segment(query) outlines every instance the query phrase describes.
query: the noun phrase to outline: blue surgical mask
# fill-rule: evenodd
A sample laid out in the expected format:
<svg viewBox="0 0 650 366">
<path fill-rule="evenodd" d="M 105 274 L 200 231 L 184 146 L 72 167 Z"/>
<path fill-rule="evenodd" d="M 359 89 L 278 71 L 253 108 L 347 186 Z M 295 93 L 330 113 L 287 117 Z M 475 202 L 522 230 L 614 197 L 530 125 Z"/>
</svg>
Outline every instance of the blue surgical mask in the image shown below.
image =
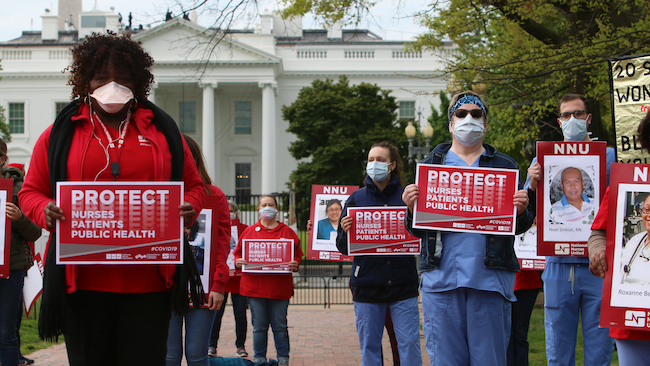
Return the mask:
<svg viewBox="0 0 650 366">
<path fill-rule="evenodd" d="M 454 124 L 454 135 L 459 142 L 463 145 L 467 147 L 471 147 L 476 145 L 482 138 L 484 134 L 485 130 L 485 126 L 483 120 L 473 118 L 469 113 L 464 119 L 455 121 Z"/>
<path fill-rule="evenodd" d="M 388 176 L 390 172 L 388 167 L 389 165 L 388 163 L 376 161 L 368 162 L 367 165 L 366 172 L 371 179 L 375 182 L 380 182 L 385 180 Z"/>
<path fill-rule="evenodd" d="M 258 212 L 261 216 L 262 218 L 267 219 L 273 219 L 276 215 L 278 211 L 278 210 L 271 206 L 266 206 L 266 207 L 259 209 Z"/>
<path fill-rule="evenodd" d="M 577 119 L 573 115 L 567 120 L 562 122 L 562 129 L 564 137 L 567 141 L 577 142 L 578 141 L 583 141 L 587 133 L 587 120 Z"/>
</svg>

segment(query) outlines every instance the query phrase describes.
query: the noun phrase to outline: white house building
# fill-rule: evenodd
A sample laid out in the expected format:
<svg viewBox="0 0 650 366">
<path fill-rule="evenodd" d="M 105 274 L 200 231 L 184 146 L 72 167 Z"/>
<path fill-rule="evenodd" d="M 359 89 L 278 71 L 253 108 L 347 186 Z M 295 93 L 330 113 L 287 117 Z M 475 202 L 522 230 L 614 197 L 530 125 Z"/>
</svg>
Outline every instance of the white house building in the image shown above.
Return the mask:
<svg viewBox="0 0 650 366">
<path fill-rule="evenodd" d="M 345 74 L 353 85 L 365 82 L 379 85 L 383 89 L 390 89 L 399 102 L 401 118 L 420 119 L 424 122 L 430 114 L 429 102 L 439 105 L 439 98 L 429 94 L 446 89 L 446 81 L 431 76 L 442 67 L 441 57 L 427 53 L 405 52 L 403 41 L 387 41 L 366 30 L 348 30 L 336 25 L 330 29 L 302 30 L 302 19 L 285 20 L 276 14 L 262 14 L 259 30 L 232 30 L 222 33 L 179 17 L 149 29 L 135 30 L 133 38 L 141 43 L 155 60 L 153 71 L 155 78 L 150 99 L 173 117 L 182 130 L 202 145 L 209 172 L 214 181 L 227 195 L 272 193 L 286 190 L 286 184 L 297 163 L 288 152 L 289 143 L 296 137 L 287 132 L 288 122 L 282 119 L 281 107 L 293 103 L 302 87 L 310 86 L 314 79 L 337 78 Z M 44 129 L 53 122 L 58 111 L 70 101 L 71 87 L 66 85 L 68 77 L 67 67 L 71 60 L 70 47 L 92 31 L 123 30 L 120 16 L 112 11 L 81 11 L 81 0 L 59 0 L 59 16 L 47 12 L 41 16 L 43 23 L 42 31 L 24 31 L 21 37 L 0 43 L 0 101 L 13 134 L 8 153 L 10 161 L 28 164 L 34 144 Z"/>
</svg>

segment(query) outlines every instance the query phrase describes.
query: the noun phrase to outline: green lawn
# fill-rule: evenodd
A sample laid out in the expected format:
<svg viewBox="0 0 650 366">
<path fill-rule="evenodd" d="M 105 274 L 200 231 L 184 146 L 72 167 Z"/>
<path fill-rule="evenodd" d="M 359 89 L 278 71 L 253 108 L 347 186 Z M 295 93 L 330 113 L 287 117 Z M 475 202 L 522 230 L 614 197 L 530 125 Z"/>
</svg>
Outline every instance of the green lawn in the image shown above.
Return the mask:
<svg viewBox="0 0 650 366">
<path fill-rule="evenodd" d="M 38 310 L 40 306 L 40 298 L 32 309 L 32 310 L 28 319 L 24 313 L 23 316 L 20 332 L 21 340 L 21 353 L 24 355 L 49 347 L 56 343 L 47 342 L 40 340 L 38 334 L 38 322 L 36 317 L 38 314 Z M 59 339 L 59 343 L 63 342 L 63 335 Z"/>
<path fill-rule="evenodd" d="M 536 305 L 533 312 L 530 323 L 530 327 L 528 336 L 529 346 L 529 366 L 544 366 L 548 363 L 546 362 L 545 347 L 544 316 L 543 305 Z M 583 366 L 583 356 L 582 333 L 580 325 L 578 331 L 578 338 L 576 348 L 576 366 Z M 611 365 L 615 365 L 618 366 L 618 358 L 615 350 Z"/>
</svg>

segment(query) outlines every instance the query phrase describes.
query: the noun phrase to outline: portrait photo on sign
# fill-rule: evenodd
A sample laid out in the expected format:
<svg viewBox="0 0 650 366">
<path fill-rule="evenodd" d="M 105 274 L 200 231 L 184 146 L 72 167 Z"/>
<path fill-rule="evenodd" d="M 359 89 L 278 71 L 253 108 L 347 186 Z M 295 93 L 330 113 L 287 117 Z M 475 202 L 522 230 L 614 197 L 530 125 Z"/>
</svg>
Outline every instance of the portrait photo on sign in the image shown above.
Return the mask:
<svg viewBox="0 0 650 366">
<path fill-rule="evenodd" d="M 203 209 L 193 224 L 185 228 L 185 233 L 187 237 L 201 277 L 209 272 L 209 266 L 211 222 L 212 213 L 210 209 Z"/>
<path fill-rule="evenodd" d="M 616 230 L 613 262 L 611 306 L 643 307 L 650 308 L 650 296 L 644 296 L 650 287 L 650 246 L 648 235 L 650 228 L 650 186 L 641 184 L 619 184 L 616 211 Z"/>
<path fill-rule="evenodd" d="M 316 202 L 314 206 L 314 227 L 312 231 L 312 249 L 322 251 L 337 251 L 336 244 L 336 239 L 339 220 L 341 216 L 343 208 L 349 195 L 316 194 Z"/>
<path fill-rule="evenodd" d="M 599 206 L 600 189 L 599 184 L 600 169 L 598 156 L 588 155 L 579 156 L 555 155 L 545 156 L 544 163 L 544 233 L 544 241 L 557 242 L 565 242 L 569 241 L 580 242 L 587 241 L 591 232 L 591 227 Z"/>
</svg>

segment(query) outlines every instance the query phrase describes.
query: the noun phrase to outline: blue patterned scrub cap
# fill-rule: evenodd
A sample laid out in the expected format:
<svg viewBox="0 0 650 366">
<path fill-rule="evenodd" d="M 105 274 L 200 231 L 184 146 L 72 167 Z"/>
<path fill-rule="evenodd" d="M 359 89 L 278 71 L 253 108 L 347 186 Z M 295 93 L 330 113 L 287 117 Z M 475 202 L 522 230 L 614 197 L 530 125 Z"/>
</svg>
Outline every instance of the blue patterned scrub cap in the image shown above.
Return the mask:
<svg viewBox="0 0 650 366">
<path fill-rule="evenodd" d="M 487 112 L 486 108 L 484 104 L 478 96 L 470 94 L 465 94 L 461 96 L 450 110 L 449 115 L 449 121 L 451 121 L 453 114 L 461 105 L 468 104 L 474 104 L 478 106 L 482 109 L 484 114 L 487 119 Z"/>
</svg>

